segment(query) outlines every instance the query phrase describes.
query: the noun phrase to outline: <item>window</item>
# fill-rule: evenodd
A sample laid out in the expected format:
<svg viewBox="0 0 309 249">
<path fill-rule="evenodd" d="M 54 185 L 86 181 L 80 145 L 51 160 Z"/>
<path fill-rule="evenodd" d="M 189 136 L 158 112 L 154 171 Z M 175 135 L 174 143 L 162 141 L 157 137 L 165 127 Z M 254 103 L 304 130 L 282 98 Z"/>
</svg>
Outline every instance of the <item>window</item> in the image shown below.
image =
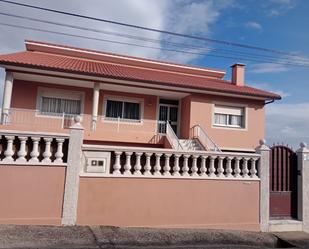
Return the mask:
<svg viewBox="0 0 309 249">
<path fill-rule="evenodd" d="M 231 127 L 240 128 L 244 128 L 245 124 L 244 123 L 244 108 L 242 107 L 235 107 L 227 106 L 215 105 L 214 112 L 214 125 L 219 126 Z"/>
<path fill-rule="evenodd" d="M 106 103 L 105 117 L 109 119 L 118 119 L 118 118 L 126 120 L 139 120 L 141 119 L 140 114 L 140 103 L 136 102 L 122 101 L 111 100 L 107 100 Z"/>
<path fill-rule="evenodd" d="M 75 92 L 57 89 L 45 88 L 41 88 L 43 89 L 39 89 L 38 100 L 38 110 L 41 115 L 60 116 L 64 114 L 69 115 L 80 115 L 82 112 L 82 93 Z"/>
<path fill-rule="evenodd" d="M 43 114 L 56 114 L 54 115 L 61 114 L 74 114 L 79 115 L 81 112 L 81 101 L 79 100 L 75 100 L 58 98 L 46 97 L 42 96 L 41 98 L 40 113 Z"/>
</svg>

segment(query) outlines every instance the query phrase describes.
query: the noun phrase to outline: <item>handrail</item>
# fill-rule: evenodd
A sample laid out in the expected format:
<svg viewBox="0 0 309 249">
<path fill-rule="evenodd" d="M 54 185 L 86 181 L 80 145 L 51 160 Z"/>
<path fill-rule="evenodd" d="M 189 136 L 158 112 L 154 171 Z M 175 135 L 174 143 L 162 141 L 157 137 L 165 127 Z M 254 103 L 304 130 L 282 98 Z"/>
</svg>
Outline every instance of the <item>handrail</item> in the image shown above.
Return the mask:
<svg viewBox="0 0 309 249">
<path fill-rule="evenodd" d="M 182 147 L 178 138 L 174 131 L 170 125 L 169 122 L 166 122 L 166 135 L 169 141 L 170 141 L 173 148 L 173 149 L 182 150 L 183 150 L 183 147 Z"/>
<path fill-rule="evenodd" d="M 217 152 L 221 152 L 220 148 L 217 145 L 207 134 L 202 127 L 198 124 L 192 127 L 192 138 L 197 138 L 205 148 L 206 150 L 217 151 Z M 195 134 L 195 130 L 197 130 L 197 134 Z"/>
</svg>

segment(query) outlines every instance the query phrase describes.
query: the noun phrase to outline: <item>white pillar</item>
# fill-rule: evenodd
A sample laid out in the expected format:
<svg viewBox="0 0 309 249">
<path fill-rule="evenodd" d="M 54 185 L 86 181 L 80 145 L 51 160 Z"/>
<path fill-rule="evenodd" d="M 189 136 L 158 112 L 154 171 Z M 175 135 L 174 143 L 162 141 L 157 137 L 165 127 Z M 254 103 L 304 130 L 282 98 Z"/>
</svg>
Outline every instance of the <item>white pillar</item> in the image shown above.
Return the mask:
<svg viewBox="0 0 309 249">
<path fill-rule="evenodd" d="M 308 149 L 306 144 L 301 142 L 300 147 L 296 152 L 297 153 L 298 167 L 298 172 L 299 172 L 297 181 L 298 185 L 298 219 L 303 221 L 303 231 L 305 232 L 309 232 L 309 149 Z"/>
<path fill-rule="evenodd" d="M 266 145 L 266 141 L 264 140 L 260 140 L 260 144 L 256 149 L 256 153 L 260 154 L 261 156 L 259 162 L 259 166 L 260 188 L 260 228 L 262 232 L 268 232 L 269 230 L 269 198 L 270 194 L 269 181 L 270 173 L 269 175 L 270 159 L 270 148 Z"/>
<path fill-rule="evenodd" d="M 80 125 L 80 117 L 76 115 L 75 120 L 76 123 L 72 126 L 70 128 L 69 146 L 67 164 L 65 185 L 64 196 L 63 208 L 62 219 L 62 225 L 76 225 L 77 211 L 78 194 L 79 186 L 79 174 L 81 170 L 82 164 L 82 149 L 84 128 Z"/>
<path fill-rule="evenodd" d="M 2 112 L 2 122 L 3 124 L 7 123 L 8 120 L 9 110 L 11 106 L 11 102 L 13 83 L 13 73 L 8 71 L 6 73 L 5 80 L 3 97 Z"/>
<path fill-rule="evenodd" d="M 96 130 L 96 125 L 98 117 L 98 113 L 99 97 L 100 87 L 100 83 L 94 83 L 93 93 L 93 97 L 92 114 L 92 124 L 91 128 L 93 132 L 94 131 Z"/>
</svg>

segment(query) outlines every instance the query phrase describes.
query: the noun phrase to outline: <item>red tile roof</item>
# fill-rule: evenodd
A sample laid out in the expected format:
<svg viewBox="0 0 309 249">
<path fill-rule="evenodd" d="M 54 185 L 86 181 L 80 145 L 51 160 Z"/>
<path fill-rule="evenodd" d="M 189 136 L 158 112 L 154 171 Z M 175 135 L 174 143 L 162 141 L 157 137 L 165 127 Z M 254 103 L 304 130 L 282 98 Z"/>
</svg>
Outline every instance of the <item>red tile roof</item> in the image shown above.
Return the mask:
<svg viewBox="0 0 309 249">
<path fill-rule="evenodd" d="M 165 85 L 190 89 L 194 89 L 217 92 L 235 94 L 242 96 L 260 97 L 265 99 L 280 99 L 281 97 L 276 94 L 262 90 L 246 86 L 237 86 L 227 81 L 220 79 L 202 75 L 190 74 L 178 72 L 165 71 L 160 69 L 147 67 L 135 66 L 130 65 L 113 63 L 99 60 L 89 59 L 59 54 L 45 52 L 31 51 L 22 52 L 5 55 L 0 55 L 0 64 L 5 65 L 12 65 L 40 69 L 56 71 L 103 77 L 113 79 L 144 82 L 159 85 Z"/>
</svg>

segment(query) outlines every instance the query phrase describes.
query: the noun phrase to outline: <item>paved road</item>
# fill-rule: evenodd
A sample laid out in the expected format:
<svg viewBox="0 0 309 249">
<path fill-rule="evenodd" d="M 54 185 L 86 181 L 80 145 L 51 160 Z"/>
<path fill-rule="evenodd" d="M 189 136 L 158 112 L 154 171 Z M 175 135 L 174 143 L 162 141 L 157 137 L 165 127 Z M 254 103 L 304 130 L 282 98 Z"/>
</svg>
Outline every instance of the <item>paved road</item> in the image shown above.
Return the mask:
<svg viewBox="0 0 309 249">
<path fill-rule="evenodd" d="M 266 233 L 219 230 L 207 230 L 197 229 L 193 230 L 187 229 L 156 229 L 101 227 L 83 227 L 79 226 L 69 227 L 41 226 L 17 226 L 10 225 L 6 226 L 0 226 L 0 249 L 7 248 L 18 249 L 18 248 L 73 249 L 101 249 L 110 248 L 118 249 L 122 248 L 133 249 L 141 248 L 152 249 L 192 249 L 216 249 L 241 248 L 255 249 L 278 248 L 278 240 L 277 236 L 291 241 L 299 246 L 299 248 L 309 248 L 309 235 L 304 233 L 283 233 L 274 235 Z"/>
</svg>

